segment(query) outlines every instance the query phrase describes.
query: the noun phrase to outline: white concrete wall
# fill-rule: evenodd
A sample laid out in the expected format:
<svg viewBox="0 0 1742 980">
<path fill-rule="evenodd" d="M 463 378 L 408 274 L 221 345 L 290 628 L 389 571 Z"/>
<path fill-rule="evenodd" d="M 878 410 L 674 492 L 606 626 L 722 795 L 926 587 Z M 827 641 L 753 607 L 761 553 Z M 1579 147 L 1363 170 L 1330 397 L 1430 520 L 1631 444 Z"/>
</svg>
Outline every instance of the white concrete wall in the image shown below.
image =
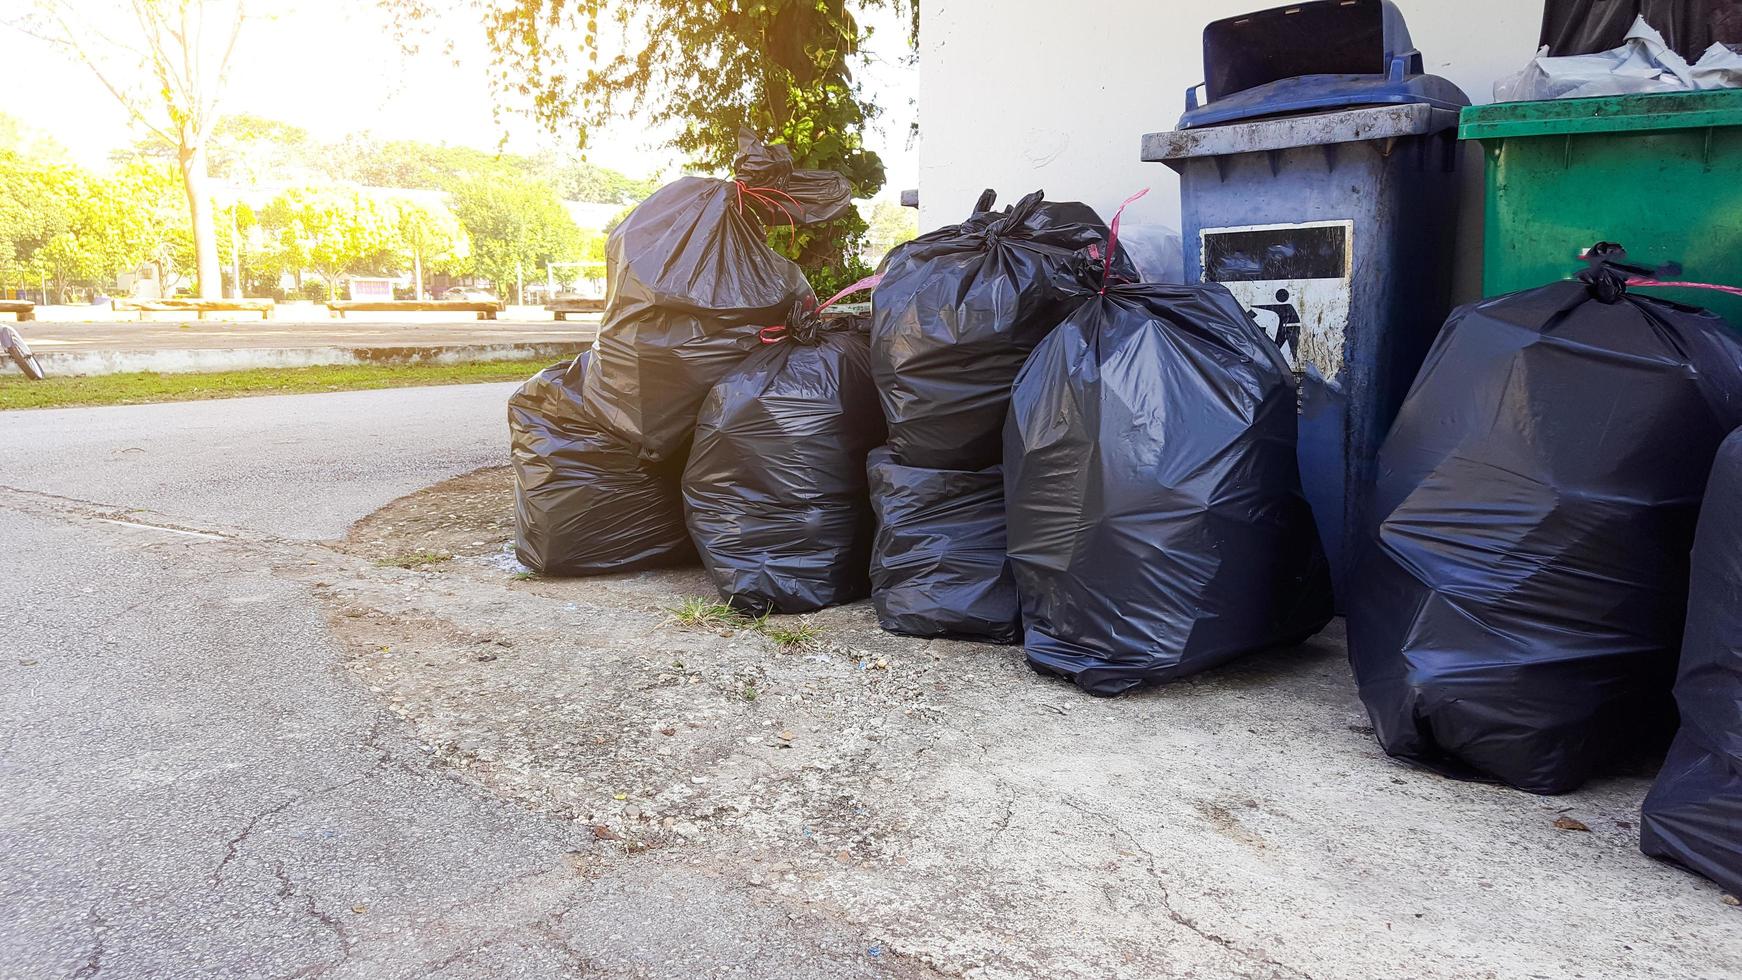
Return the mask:
<svg viewBox="0 0 1742 980">
<path fill-rule="evenodd" d="M 1084 200 L 1106 216 L 1136 188 L 1151 187 L 1150 195 L 1127 210 L 1127 221 L 1179 225 L 1178 181 L 1169 168 L 1138 161 L 1140 135 L 1175 128 L 1188 87 L 1203 81 L 1202 30 L 1212 20 L 1279 5 L 1265 0 L 1106 0 L 1069 3 L 1056 0 L 927 0 L 922 6 L 920 69 L 920 197 L 922 230 L 961 219 L 984 187 L 997 188 L 1004 204 L 1040 187 L 1052 198 Z M 1522 68 L 1536 52 L 1542 4 L 1517 0 L 1399 0 L 1414 43 L 1424 54 L 1427 70 L 1455 81 L 1477 104 L 1492 101 L 1493 82 Z M 1479 221 L 1480 181 L 1470 184 L 1465 217 Z M 1460 292 L 1468 294 L 1467 276 L 1461 276 Z"/>
</svg>

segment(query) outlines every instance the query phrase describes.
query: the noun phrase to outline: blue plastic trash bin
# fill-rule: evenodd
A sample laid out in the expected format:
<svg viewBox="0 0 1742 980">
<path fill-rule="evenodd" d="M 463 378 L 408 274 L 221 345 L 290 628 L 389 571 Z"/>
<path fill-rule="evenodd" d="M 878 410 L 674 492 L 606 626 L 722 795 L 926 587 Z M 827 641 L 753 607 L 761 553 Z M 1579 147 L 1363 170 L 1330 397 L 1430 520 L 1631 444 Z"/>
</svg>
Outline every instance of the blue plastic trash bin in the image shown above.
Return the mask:
<svg viewBox="0 0 1742 980">
<path fill-rule="evenodd" d="M 1438 329 L 1449 312 L 1461 171 L 1457 110 L 1468 98 L 1447 80 L 1421 74 L 1421 60 L 1394 5 L 1383 0 L 1326 0 L 1211 23 L 1205 34 L 1207 103 L 1200 105 L 1193 89 L 1178 130 L 1144 136 L 1142 159 L 1164 163 L 1180 173 L 1186 280 L 1222 282 L 1253 313 L 1290 358 L 1301 381 L 1300 459 L 1303 485 L 1322 536 L 1341 610 L 1347 593 L 1347 574 L 1364 527 L 1376 453 Z M 1244 57 L 1255 64 L 1229 66 Z"/>
</svg>

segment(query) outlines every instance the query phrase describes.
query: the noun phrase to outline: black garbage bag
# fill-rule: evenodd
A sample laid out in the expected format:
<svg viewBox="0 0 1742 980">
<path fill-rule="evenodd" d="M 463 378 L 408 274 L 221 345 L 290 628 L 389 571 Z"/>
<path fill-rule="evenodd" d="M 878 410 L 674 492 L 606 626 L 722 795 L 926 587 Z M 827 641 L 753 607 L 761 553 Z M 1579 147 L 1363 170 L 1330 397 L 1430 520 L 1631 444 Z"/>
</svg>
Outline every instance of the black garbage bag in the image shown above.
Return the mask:
<svg viewBox="0 0 1742 980">
<path fill-rule="evenodd" d="M 1662 33 L 1668 46 L 1691 62 L 1697 61 L 1713 42 L 1742 45 L 1742 0 L 1545 0 L 1540 44 L 1549 48 L 1552 56 L 1582 55 L 1609 51 L 1622 45 L 1626 35 L 1638 17 L 1644 16 L 1648 24 Z"/>
<path fill-rule="evenodd" d="M 1002 468 L 995 466 L 976 471 L 936 470 L 900 465 L 886 447 L 872 451 L 867 463 L 872 503 L 878 523 L 870 569 L 873 601 L 882 627 L 892 633 L 920 637 L 947 637 L 1010 644 L 1018 641 L 1020 629 L 1019 603 L 1007 563 Z"/>
<path fill-rule="evenodd" d="M 620 439 L 594 425 L 581 410 L 580 399 L 592 354 L 586 351 L 572 361 L 540 371 L 509 398 L 508 413 L 516 490 L 516 549 L 520 562 L 539 572 L 554 575 L 589 575 L 667 566 L 694 560 L 694 551 L 684 524 L 679 484 L 682 455 L 677 456 L 680 465 L 647 463 Z"/>
<path fill-rule="evenodd" d="M 796 170 L 789 146 L 763 144 L 748 131 L 741 130 L 738 137 L 739 153 L 734 162 L 734 171 L 738 179 L 748 185 L 752 194 L 760 196 L 762 208 L 775 223 L 789 218 L 798 225 L 817 224 L 840 218 L 852 209 L 852 185 L 845 175 L 830 171 Z"/>
<path fill-rule="evenodd" d="M 1349 611 L 1349 655 L 1378 739 L 1388 753 L 1457 777 L 1497 779 L 1533 793 L 1566 792 L 1622 758 L 1661 749 L 1675 720 L 1670 694 L 1686 607 L 1688 559 L 1697 509 L 1718 444 L 1742 419 L 1742 344 L 1721 319 L 1705 311 L 1626 293 L 1622 274 L 1604 267 L 1580 282 L 1563 282 L 1484 301 L 1453 312 L 1427 358 L 1379 455 L 1372 535 L 1357 560 Z"/>
<path fill-rule="evenodd" d="M 782 322 L 795 302 L 815 304 L 814 293 L 797 265 L 768 248 L 763 218 L 780 225 L 829 210 L 827 198 L 805 204 L 801 182 L 816 175 L 788 173 L 788 191 L 765 191 L 748 182 L 686 177 L 665 186 L 637 206 L 610 234 L 606 249 L 608 298 L 595 348 L 596 366 L 587 376 L 585 407 L 595 422 L 633 446 L 646 460 L 670 460 L 691 436 L 698 408 L 715 382 L 758 346 L 760 328 Z"/>
<path fill-rule="evenodd" d="M 889 446 L 896 459 L 907 466 L 974 471 L 1000 462 L 1002 429 L 1011 383 L 1030 352 L 1082 299 L 1079 249 L 1105 244 L 1109 227 L 1087 206 L 1076 202 L 1047 202 L 1038 190 L 1002 212 L 990 211 L 994 195 L 987 191 L 969 218 L 897 246 L 884 261 L 873 299 L 873 363 L 889 428 Z M 1124 279 L 1136 276 L 1122 252 L 1116 261 Z"/>
<path fill-rule="evenodd" d="M 1222 285 L 1116 284 L 1093 296 L 1041 343 L 1016 380 L 1004 440 L 1009 559 L 1021 599 L 1028 661 L 1036 670 L 1069 678 L 1090 694 L 1111 697 L 1145 683 L 1174 680 L 1264 648 L 1303 642 L 1332 618 L 1329 571 L 1301 485 L 1296 452 L 1297 382 L 1278 348 Z"/>
<path fill-rule="evenodd" d="M 1687 620 L 1675 693 L 1682 724 L 1658 777 L 1642 808 L 1641 850 L 1648 855 L 1670 859 L 1718 883 L 1731 894 L 1742 895 L 1742 430 L 1736 431 L 1720 448 L 1707 489 L 1693 549 Z"/>
<path fill-rule="evenodd" d="M 868 571 L 874 522 L 867 490 L 866 456 L 885 439 L 885 428 L 871 374 L 867 318 L 820 315 L 797 308 L 785 326 L 716 384 L 702 407 L 682 489 L 691 537 L 724 600 L 752 614 L 805 612 L 866 597 L 871 589 Z"/>
</svg>

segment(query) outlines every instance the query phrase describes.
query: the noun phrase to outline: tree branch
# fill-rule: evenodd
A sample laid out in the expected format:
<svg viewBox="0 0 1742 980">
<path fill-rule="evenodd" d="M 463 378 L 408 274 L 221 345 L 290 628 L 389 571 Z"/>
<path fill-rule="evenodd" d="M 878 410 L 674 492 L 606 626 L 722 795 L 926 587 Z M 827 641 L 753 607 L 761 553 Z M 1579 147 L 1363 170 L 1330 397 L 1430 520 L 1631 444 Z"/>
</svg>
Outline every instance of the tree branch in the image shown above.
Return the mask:
<svg viewBox="0 0 1742 980">
<path fill-rule="evenodd" d="M 44 7 L 57 28 L 57 34 L 48 34 L 30 29 L 15 21 L 13 27 L 28 35 L 71 51 L 75 57 L 89 68 L 101 84 L 122 106 L 133 120 L 167 142 L 176 143 L 177 139 L 152 122 L 133 96 L 113 81 L 91 52 L 76 40 L 79 35 L 73 31 L 61 12 L 65 5 L 44 3 Z"/>
<path fill-rule="evenodd" d="M 247 18 L 247 7 L 246 0 L 237 0 L 235 17 L 231 25 L 230 34 L 220 61 L 216 78 L 210 89 L 211 97 L 208 109 L 208 117 L 203 124 L 199 139 L 203 143 L 209 139 L 219 117 L 218 107 L 222 101 L 233 56 Z"/>
</svg>

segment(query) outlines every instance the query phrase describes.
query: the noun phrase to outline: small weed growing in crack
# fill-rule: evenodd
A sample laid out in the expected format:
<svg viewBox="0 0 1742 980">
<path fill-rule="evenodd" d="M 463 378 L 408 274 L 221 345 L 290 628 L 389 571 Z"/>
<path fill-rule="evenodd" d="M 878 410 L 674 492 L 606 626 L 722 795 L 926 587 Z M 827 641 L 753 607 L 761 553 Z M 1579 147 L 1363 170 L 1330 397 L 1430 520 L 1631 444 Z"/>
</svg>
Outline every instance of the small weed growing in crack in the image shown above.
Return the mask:
<svg viewBox="0 0 1742 980">
<path fill-rule="evenodd" d="M 768 614 L 753 618 L 748 617 L 724 603 L 698 598 L 688 598 L 666 610 L 674 623 L 687 628 L 702 630 L 728 636 L 742 629 L 754 630 L 775 643 L 781 650 L 790 652 L 812 646 L 823 634 L 820 628 L 804 620 L 777 620 Z"/>
<path fill-rule="evenodd" d="M 809 622 L 801 620 L 789 624 L 779 623 L 765 615 L 755 621 L 754 625 L 757 631 L 772 641 L 784 651 L 794 651 L 811 646 L 823 636 L 822 629 Z"/>
<path fill-rule="evenodd" d="M 746 682 L 743 691 L 743 697 L 746 702 L 754 702 L 758 696 L 758 692 L 754 682 Z"/>
<path fill-rule="evenodd" d="M 727 635 L 750 624 L 740 613 L 723 603 L 693 597 L 685 599 L 676 606 L 666 607 L 673 622 L 684 627 Z"/>
<path fill-rule="evenodd" d="M 531 571 L 521 571 L 513 574 L 510 578 L 514 581 L 529 581 L 539 579 L 538 573 Z"/>
<path fill-rule="evenodd" d="M 431 552 L 415 552 L 411 553 L 377 560 L 373 563 L 379 567 L 390 567 L 404 569 L 416 569 L 438 564 L 451 560 L 453 556 L 447 553 Z"/>
</svg>

